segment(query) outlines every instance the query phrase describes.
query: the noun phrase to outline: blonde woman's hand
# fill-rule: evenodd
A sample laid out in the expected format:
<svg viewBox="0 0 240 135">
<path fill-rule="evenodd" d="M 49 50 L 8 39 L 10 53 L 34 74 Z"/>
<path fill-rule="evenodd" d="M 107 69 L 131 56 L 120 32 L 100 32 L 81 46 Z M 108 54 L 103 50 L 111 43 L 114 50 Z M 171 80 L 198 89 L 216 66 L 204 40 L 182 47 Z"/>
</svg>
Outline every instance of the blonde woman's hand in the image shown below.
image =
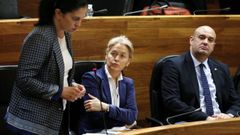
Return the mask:
<svg viewBox="0 0 240 135">
<path fill-rule="evenodd" d="M 88 94 L 88 95 L 90 99 L 85 101 L 84 104 L 84 106 L 87 112 L 91 112 L 96 111 L 94 112 L 99 111 L 107 111 L 109 107 L 109 105 L 103 102 L 102 102 L 97 98 L 90 94 Z M 101 106 L 102 103 L 102 108 Z"/>
</svg>

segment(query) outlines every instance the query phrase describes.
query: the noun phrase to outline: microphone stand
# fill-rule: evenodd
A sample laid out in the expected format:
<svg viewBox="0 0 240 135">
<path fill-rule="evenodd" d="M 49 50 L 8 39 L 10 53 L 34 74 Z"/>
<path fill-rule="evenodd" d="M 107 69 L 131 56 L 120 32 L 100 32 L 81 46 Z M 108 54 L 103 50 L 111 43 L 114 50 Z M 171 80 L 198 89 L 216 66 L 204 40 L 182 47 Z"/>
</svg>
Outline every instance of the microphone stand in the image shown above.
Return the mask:
<svg viewBox="0 0 240 135">
<path fill-rule="evenodd" d="M 100 15 L 101 14 L 106 14 L 108 11 L 108 9 L 103 9 L 95 11 L 94 10 L 94 14 Z"/>
<path fill-rule="evenodd" d="M 207 12 L 211 12 L 224 11 L 228 11 L 232 9 L 229 7 L 221 9 L 216 9 L 202 10 L 197 10 L 193 11 L 193 15 L 198 15 L 195 13 Z"/>
<path fill-rule="evenodd" d="M 176 115 L 171 116 L 166 118 L 166 122 L 169 124 L 173 124 L 174 123 L 170 122 L 170 120 L 176 118 L 186 115 L 191 114 L 198 111 L 201 111 L 201 108 L 198 108 L 192 111 L 183 113 Z"/>
<path fill-rule="evenodd" d="M 143 10 L 139 10 L 131 12 L 124 13 L 123 16 L 130 15 L 131 14 L 140 13 L 146 11 L 158 10 L 161 9 L 169 7 L 167 6 L 169 5 L 164 5 L 160 7 L 147 9 Z"/>
<path fill-rule="evenodd" d="M 92 69 L 94 72 L 95 79 L 96 79 L 99 91 L 98 91 L 100 103 L 101 111 L 103 110 L 102 101 L 103 97 L 102 92 L 102 80 L 98 77 L 96 73 L 97 67 L 96 63 L 92 64 L 94 65 L 94 68 Z M 102 117 L 103 115 L 103 119 L 104 127 L 106 134 L 107 135 L 108 135 L 107 128 L 106 120 L 105 115 L 105 113 L 103 113 Z"/>
</svg>

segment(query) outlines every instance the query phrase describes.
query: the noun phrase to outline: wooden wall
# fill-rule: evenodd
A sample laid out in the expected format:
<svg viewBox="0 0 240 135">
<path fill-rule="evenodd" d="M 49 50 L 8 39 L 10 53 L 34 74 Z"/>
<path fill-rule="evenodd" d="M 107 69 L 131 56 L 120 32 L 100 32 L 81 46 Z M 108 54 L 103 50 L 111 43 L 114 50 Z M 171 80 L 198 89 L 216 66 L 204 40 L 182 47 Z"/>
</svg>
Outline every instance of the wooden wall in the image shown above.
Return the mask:
<svg viewBox="0 0 240 135">
<path fill-rule="evenodd" d="M 230 66 L 232 75 L 234 74 L 239 63 L 240 53 L 240 45 L 239 47 L 240 39 L 240 15 L 230 16 L 148 16 L 140 17 L 142 16 L 130 17 L 100 17 L 86 18 L 83 22 L 81 27 L 77 31 L 72 34 L 73 38 L 73 42 L 74 56 L 75 60 L 100 60 L 104 59 L 104 52 L 108 40 L 114 36 L 122 35 L 127 35 L 134 45 L 135 49 L 134 57 L 132 63 L 125 73 L 128 76 L 134 79 L 136 88 L 137 101 L 139 112 L 139 119 L 144 119 L 150 115 L 149 92 L 149 83 L 153 65 L 155 61 L 164 56 L 172 54 L 180 54 L 189 50 L 189 43 L 188 39 L 194 29 L 200 25 L 210 25 L 216 30 L 217 36 L 217 42 L 213 56 L 214 57 L 226 63 Z M 0 20 L 0 64 L 17 64 L 19 55 L 19 51 L 24 38 L 32 28 L 37 19 L 32 19 L 28 20 Z"/>
<path fill-rule="evenodd" d="M 19 14 L 22 16 L 27 17 L 34 18 L 38 17 L 38 9 L 40 1 L 41 0 L 18 0 Z"/>
<path fill-rule="evenodd" d="M 18 0 L 19 9 L 20 15 L 29 17 L 34 18 L 38 17 L 38 8 L 40 0 Z M 220 0 L 208 0 L 207 3 L 207 8 L 210 9 L 219 9 L 219 5 L 218 1 Z M 216 12 L 215 13 L 216 15 Z"/>
</svg>

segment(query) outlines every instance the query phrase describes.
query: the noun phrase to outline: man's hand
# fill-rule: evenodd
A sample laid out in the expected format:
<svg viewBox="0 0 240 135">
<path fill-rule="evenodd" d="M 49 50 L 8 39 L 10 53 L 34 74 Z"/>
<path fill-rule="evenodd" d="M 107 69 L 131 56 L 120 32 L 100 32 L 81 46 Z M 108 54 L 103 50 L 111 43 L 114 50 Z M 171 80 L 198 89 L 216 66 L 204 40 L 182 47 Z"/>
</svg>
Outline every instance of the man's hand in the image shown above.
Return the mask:
<svg viewBox="0 0 240 135">
<path fill-rule="evenodd" d="M 233 115 L 222 113 L 218 114 L 211 116 L 217 119 L 224 119 L 233 118 Z"/>
<path fill-rule="evenodd" d="M 209 121 L 216 120 L 216 118 L 214 117 L 208 116 L 206 120 Z"/>
</svg>

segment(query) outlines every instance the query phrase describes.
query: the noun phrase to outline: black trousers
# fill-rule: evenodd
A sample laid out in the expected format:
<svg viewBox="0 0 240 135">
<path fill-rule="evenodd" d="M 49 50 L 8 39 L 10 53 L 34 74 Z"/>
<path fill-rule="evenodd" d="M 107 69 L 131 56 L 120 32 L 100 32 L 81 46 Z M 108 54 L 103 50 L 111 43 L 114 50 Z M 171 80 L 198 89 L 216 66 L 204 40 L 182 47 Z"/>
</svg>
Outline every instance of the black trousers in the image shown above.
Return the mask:
<svg viewBox="0 0 240 135">
<path fill-rule="evenodd" d="M 62 121 L 59 133 L 59 135 L 69 135 L 69 114 L 68 110 L 70 109 L 66 108 L 66 110 L 64 112 Z"/>
</svg>

